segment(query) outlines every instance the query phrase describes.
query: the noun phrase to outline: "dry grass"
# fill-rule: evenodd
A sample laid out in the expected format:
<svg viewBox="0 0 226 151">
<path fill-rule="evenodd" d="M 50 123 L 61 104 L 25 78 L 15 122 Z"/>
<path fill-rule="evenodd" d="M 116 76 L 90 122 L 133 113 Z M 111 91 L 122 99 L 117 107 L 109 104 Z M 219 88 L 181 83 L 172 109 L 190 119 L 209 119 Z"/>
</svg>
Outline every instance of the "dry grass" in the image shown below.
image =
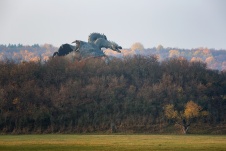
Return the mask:
<svg viewBox="0 0 226 151">
<path fill-rule="evenodd" d="M 56 151 L 61 150 L 67 151 L 72 150 L 84 150 L 82 151 L 91 150 L 119 150 L 121 151 L 128 150 L 175 150 L 173 151 L 181 150 L 185 151 L 186 150 L 226 150 L 226 136 L 215 136 L 203 135 L 205 136 L 197 135 L 2 135 L 0 138 L 0 150 L 7 150 L 5 151 L 15 150 L 20 151 L 25 150 L 52 150 Z"/>
</svg>

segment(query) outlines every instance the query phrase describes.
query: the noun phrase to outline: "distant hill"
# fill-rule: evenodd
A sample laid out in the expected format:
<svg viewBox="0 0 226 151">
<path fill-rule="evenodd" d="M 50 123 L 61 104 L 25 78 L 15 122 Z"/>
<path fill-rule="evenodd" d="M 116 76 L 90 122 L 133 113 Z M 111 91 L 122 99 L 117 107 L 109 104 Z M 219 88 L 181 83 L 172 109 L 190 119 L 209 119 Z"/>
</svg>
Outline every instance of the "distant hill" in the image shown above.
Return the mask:
<svg viewBox="0 0 226 151">
<path fill-rule="evenodd" d="M 195 62 L 200 61 L 206 63 L 208 68 L 216 70 L 226 70 L 226 50 L 220 50 L 204 48 L 186 49 L 175 48 L 171 48 L 169 47 L 165 48 L 161 45 L 158 46 L 153 48 L 144 49 L 140 50 L 132 49 L 123 49 L 121 53 L 114 52 L 110 50 L 104 50 L 107 55 L 114 56 L 120 58 L 127 56 L 135 55 L 138 54 L 148 56 L 152 55 L 156 55 L 159 61 L 162 61 L 166 59 L 173 58 L 184 58 L 188 60 L 189 61 Z M 58 48 L 50 44 L 46 44 L 42 45 L 35 44 L 31 46 L 25 46 L 21 44 L 16 45 L 14 44 L 10 44 L 8 45 L 0 45 L 0 60 L 2 60 L 7 59 L 5 58 L 12 59 L 18 61 L 39 61 L 37 60 L 45 61 L 49 59 L 49 58 Z"/>
<path fill-rule="evenodd" d="M 11 59 L 17 61 L 37 61 L 41 59 L 42 61 L 46 61 L 48 60 L 51 55 L 52 57 L 53 52 L 57 51 L 59 49 L 50 44 L 46 44 L 42 45 L 35 44 L 31 46 L 27 45 L 26 46 L 21 44 L 16 45 L 14 44 L 9 44 L 8 46 L 6 45 L 0 45 L 0 60 L 9 59 Z"/>
</svg>

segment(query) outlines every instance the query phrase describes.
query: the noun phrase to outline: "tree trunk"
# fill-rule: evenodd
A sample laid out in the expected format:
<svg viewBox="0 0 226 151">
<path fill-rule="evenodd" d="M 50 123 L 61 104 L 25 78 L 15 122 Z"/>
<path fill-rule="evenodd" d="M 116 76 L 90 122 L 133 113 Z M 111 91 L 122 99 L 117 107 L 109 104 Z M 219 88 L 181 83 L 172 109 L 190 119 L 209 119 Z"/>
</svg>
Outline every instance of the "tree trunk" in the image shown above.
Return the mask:
<svg viewBox="0 0 226 151">
<path fill-rule="evenodd" d="M 187 134 L 187 132 L 190 126 L 190 122 L 186 122 L 186 120 L 184 118 L 181 125 L 183 126 L 183 130 L 184 134 Z"/>
<path fill-rule="evenodd" d="M 187 134 L 187 132 L 190 126 L 190 124 L 188 125 L 183 125 L 183 133 L 186 134 Z"/>
<path fill-rule="evenodd" d="M 181 126 L 183 134 L 187 134 L 188 130 L 190 126 L 190 122 L 186 122 L 185 118 L 184 120 L 183 118 L 182 123 L 179 123 L 175 122 Z M 188 124 L 187 125 L 187 123 L 188 123 Z"/>
<path fill-rule="evenodd" d="M 111 126 L 111 133 L 115 133 L 116 131 L 116 127 L 115 123 L 112 122 L 110 126 Z"/>
</svg>

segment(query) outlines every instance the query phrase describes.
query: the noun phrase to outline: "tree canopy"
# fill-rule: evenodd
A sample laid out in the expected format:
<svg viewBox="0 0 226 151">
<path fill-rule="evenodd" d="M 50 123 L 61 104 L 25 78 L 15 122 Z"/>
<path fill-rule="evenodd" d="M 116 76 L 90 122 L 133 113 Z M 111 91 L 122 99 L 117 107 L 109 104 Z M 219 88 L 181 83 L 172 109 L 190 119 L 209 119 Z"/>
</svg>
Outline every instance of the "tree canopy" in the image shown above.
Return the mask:
<svg viewBox="0 0 226 151">
<path fill-rule="evenodd" d="M 189 128 L 191 123 L 194 118 L 203 117 L 208 115 L 208 113 L 207 111 L 203 111 L 204 114 L 201 114 L 202 107 L 195 103 L 196 102 L 190 101 L 186 103 L 184 107 L 184 110 L 180 111 L 175 109 L 174 105 L 173 104 L 169 104 L 165 106 L 164 111 L 165 115 L 168 119 L 172 119 L 178 124 L 182 126 L 182 129 L 185 134 L 187 133 L 188 129 Z"/>
<path fill-rule="evenodd" d="M 98 132 L 108 132 L 114 125 L 114 131 L 119 132 L 141 132 L 154 133 L 167 132 L 168 127 L 174 123 L 171 118 L 176 120 L 179 115 L 183 115 L 186 119 L 190 119 L 192 123 L 204 126 L 209 125 L 213 127 L 226 122 L 226 73 L 213 70 L 207 69 L 206 64 L 201 62 L 190 62 L 182 58 L 173 58 L 159 62 L 155 56 L 146 57 L 138 55 L 137 56 L 120 59 L 115 58 L 107 64 L 101 59 L 89 59 L 81 61 L 69 61 L 65 57 L 50 59 L 44 63 L 40 61 L 36 62 L 26 61 L 20 63 L 9 60 L 0 61 L 0 133 L 54 133 L 59 132 L 63 133 Z"/>
</svg>

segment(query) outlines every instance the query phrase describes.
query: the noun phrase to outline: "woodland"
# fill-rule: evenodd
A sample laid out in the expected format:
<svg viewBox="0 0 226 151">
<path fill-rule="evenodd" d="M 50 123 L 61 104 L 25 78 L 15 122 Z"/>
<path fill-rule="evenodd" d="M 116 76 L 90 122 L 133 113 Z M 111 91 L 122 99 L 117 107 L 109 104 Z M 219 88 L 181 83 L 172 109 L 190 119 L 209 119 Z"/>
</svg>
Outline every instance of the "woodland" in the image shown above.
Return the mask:
<svg viewBox="0 0 226 151">
<path fill-rule="evenodd" d="M 119 58 L 123 58 L 128 56 L 139 55 L 147 56 L 154 55 L 157 57 L 160 62 L 170 58 L 176 58 L 181 57 L 186 59 L 189 61 L 199 61 L 203 62 L 207 64 L 207 68 L 215 70 L 226 70 L 226 50 L 222 49 L 217 50 L 215 49 L 200 47 L 201 48 L 186 49 L 166 47 L 159 45 L 156 47 L 151 48 L 147 48 L 136 46 L 137 43 L 135 43 L 131 46 L 131 48 L 121 50 L 121 53 L 117 53 L 112 51 L 105 50 L 105 54 L 109 56 L 111 56 Z M 1 45 L 0 43 L 0 60 L 2 61 L 6 59 L 11 59 L 18 62 L 27 61 L 37 61 L 41 60 L 43 62 L 47 61 L 53 54 L 55 52 L 59 49 L 58 48 L 50 44 L 44 44 L 42 45 L 36 44 L 29 46 L 30 45 L 15 44 Z M 143 44 L 139 43 L 138 44 L 142 45 Z"/>
<path fill-rule="evenodd" d="M 114 58 L 108 63 L 100 59 L 91 58 L 86 60 L 78 61 L 76 60 L 72 61 L 62 57 L 51 58 L 44 62 L 40 61 L 29 61 L 17 62 L 11 59 L 0 61 L 0 133 L 26 134 L 33 133 L 176 133 L 182 130 L 186 133 L 226 134 L 226 72 L 207 68 L 207 64 L 200 61 L 189 61 L 181 57 L 165 59 L 160 62 L 156 56 L 152 55 L 148 56 L 138 55 L 122 58 Z"/>
</svg>

